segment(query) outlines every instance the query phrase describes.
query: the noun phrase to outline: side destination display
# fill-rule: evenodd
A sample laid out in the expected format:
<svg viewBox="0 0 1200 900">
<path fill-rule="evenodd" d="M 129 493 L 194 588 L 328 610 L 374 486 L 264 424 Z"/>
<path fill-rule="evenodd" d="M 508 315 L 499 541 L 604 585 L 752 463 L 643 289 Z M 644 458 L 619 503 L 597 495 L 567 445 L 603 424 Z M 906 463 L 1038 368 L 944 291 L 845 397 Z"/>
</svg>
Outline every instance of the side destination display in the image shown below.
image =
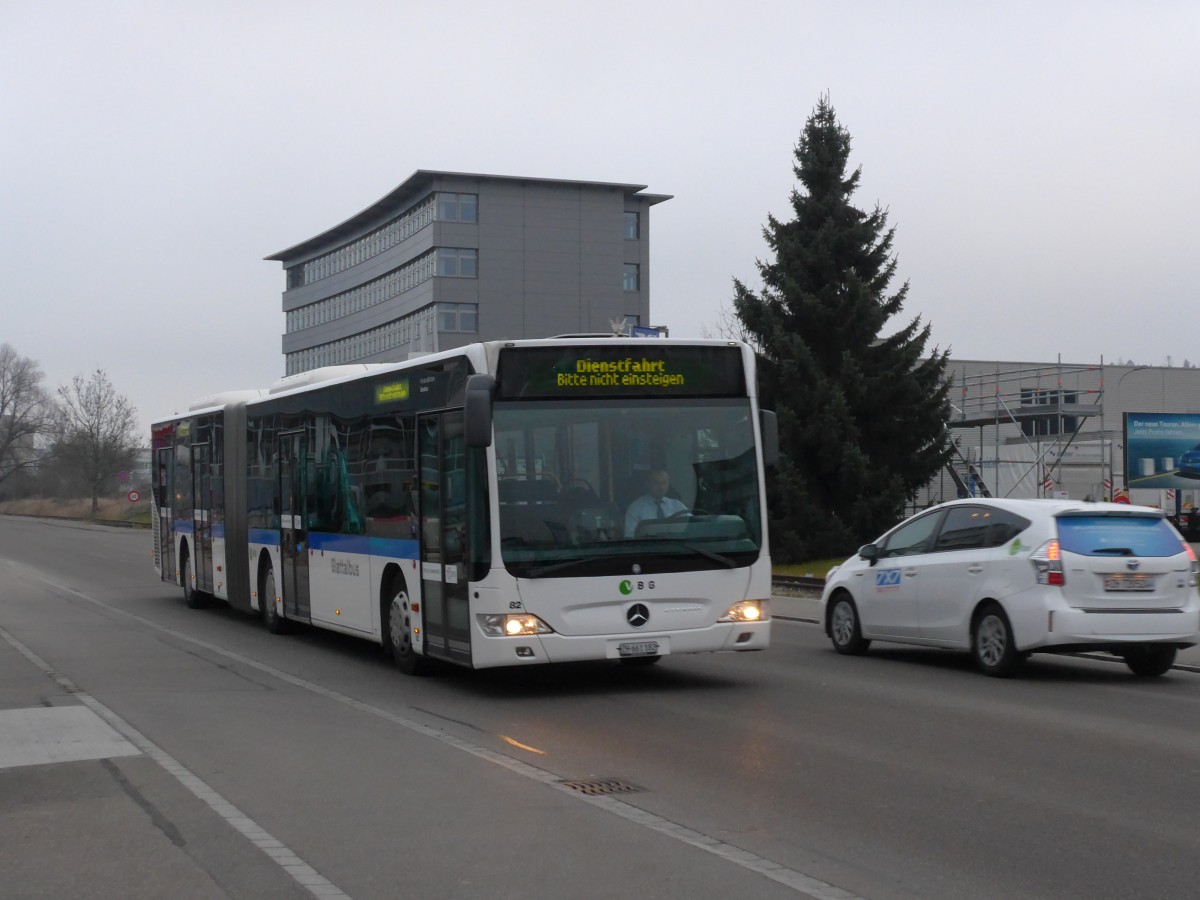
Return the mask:
<svg viewBox="0 0 1200 900">
<path fill-rule="evenodd" d="M 597 346 L 504 348 L 501 352 L 498 365 L 496 398 L 502 400 L 619 397 L 730 397 L 747 395 L 740 348 L 723 346 L 701 347 L 615 345 Z"/>
</svg>

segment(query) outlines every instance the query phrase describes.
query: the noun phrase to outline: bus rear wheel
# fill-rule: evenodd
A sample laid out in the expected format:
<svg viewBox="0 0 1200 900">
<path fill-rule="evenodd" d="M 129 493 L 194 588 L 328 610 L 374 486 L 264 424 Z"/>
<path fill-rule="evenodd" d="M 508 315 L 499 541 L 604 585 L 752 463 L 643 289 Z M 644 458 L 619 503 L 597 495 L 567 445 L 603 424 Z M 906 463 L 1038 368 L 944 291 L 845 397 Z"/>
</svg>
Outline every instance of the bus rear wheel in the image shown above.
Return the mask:
<svg viewBox="0 0 1200 900">
<path fill-rule="evenodd" d="M 272 567 L 268 566 L 262 576 L 262 584 L 259 596 L 260 600 L 260 608 L 263 620 L 269 632 L 273 634 L 285 634 L 289 629 L 289 623 L 279 612 L 276 604 L 277 596 L 276 585 Z"/>
<path fill-rule="evenodd" d="M 416 652 L 412 645 L 409 615 L 409 599 L 404 586 L 393 588 L 391 600 L 388 607 L 387 640 L 391 654 L 398 668 L 404 673 L 410 675 L 420 675 L 426 670 L 426 660 Z"/>
<path fill-rule="evenodd" d="M 192 563 L 189 555 L 185 554 L 183 559 L 182 574 L 182 588 L 186 607 L 193 609 L 202 609 L 208 605 L 206 596 L 200 592 L 196 591 L 194 587 L 192 572 Z"/>
</svg>

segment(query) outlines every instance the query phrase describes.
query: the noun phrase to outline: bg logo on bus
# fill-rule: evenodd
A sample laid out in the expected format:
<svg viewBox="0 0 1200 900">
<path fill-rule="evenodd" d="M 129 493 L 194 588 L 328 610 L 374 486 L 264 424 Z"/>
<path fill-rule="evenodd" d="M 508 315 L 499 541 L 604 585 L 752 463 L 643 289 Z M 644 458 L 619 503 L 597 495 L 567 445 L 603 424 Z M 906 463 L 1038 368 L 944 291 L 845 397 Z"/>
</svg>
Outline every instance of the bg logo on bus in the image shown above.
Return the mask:
<svg viewBox="0 0 1200 900">
<path fill-rule="evenodd" d="M 628 596 L 636 590 L 655 590 L 655 585 L 654 581 L 636 581 L 624 580 L 620 582 L 619 587 L 621 594 Z"/>
</svg>

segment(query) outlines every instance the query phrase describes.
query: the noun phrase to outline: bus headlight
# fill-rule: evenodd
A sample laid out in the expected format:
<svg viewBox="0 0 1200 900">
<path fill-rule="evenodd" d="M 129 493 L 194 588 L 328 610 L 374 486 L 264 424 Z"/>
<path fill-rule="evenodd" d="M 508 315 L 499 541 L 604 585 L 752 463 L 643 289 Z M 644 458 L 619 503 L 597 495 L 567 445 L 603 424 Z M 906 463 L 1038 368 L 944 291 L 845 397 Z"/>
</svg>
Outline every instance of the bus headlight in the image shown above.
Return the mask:
<svg viewBox="0 0 1200 900">
<path fill-rule="evenodd" d="M 766 601 L 754 599 L 740 601 L 732 605 L 717 621 L 724 623 L 729 623 L 733 622 L 742 623 L 762 621 L 769 618 Z"/>
<path fill-rule="evenodd" d="M 480 626 L 486 635 L 500 637 L 527 636 L 539 634 L 552 633 L 552 629 L 536 616 L 525 614 L 479 614 L 478 618 Z"/>
</svg>

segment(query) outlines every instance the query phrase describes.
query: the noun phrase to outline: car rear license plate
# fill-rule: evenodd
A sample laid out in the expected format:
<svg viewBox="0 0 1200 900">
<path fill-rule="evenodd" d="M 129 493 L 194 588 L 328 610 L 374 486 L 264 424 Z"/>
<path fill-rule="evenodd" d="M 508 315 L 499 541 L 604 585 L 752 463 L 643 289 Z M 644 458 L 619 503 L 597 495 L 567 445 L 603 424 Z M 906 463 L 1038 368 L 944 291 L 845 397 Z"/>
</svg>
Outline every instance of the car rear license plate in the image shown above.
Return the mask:
<svg viewBox="0 0 1200 900">
<path fill-rule="evenodd" d="M 1142 573 L 1132 574 L 1107 574 L 1104 579 L 1104 587 L 1106 591 L 1113 592 L 1132 591 L 1149 592 L 1155 590 L 1155 580 L 1154 576 Z"/>
<path fill-rule="evenodd" d="M 660 654 L 660 645 L 658 641 L 638 641 L 636 642 L 622 642 L 618 644 L 618 655 L 621 657 L 651 656 Z"/>
</svg>

